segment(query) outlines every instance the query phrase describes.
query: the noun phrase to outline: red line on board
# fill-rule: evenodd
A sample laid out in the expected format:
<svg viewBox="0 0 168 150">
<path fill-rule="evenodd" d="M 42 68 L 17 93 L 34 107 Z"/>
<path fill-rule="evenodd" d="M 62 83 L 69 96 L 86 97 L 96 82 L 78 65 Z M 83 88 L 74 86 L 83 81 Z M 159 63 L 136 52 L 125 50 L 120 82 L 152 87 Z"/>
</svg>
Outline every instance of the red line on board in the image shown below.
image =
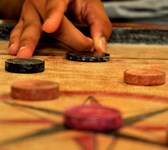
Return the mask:
<svg viewBox="0 0 168 150">
<path fill-rule="evenodd" d="M 168 126 L 140 126 L 136 125 L 131 128 L 134 128 L 139 130 L 150 131 L 168 131 Z"/>
<path fill-rule="evenodd" d="M 10 99 L 11 97 L 12 96 L 8 93 L 6 93 L 1 95 L 0 96 L 0 101 L 7 100 L 5 99 Z"/>
<path fill-rule="evenodd" d="M 50 120 L 40 119 L 2 119 L 1 121 L 0 119 L 0 124 L 55 124 L 56 122 Z"/>
<path fill-rule="evenodd" d="M 61 91 L 61 94 L 64 95 L 95 95 L 110 96 L 122 97 L 129 98 L 136 98 L 145 100 L 160 101 L 164 102 L 168 102 L 168 97 L 159 96 L 153 95 L 142 94 L 132 93 L 120 92 L 104 91 Z M 10 94 L 9 93 L 7 94 L 0 95 L 0 101 L 1 101 L 11 98 Z"/>
<path fill-rule="evenodd" d="M 95 146 L 96 148 L 96 144 L 95 135 L 93 134 L 88 134 L 88 135 L 75 138 L 75 139 L 79 144 L 83 150 L 92 150 L 96 149 Z"/>
<path fill-rule="evenodd" d="M 145 100 L 160 101 L 164 102 L 168 102 L 168 97 L 158 96 L 153 95 L 139 94 L 133 93 L 119 92 L 103 91 L 62 91 L 62 93 L 61 91 L 62 95 L 95 95 L 110 96 L 122 97 L 129 98 L 136 98 Z"/>
</svg>

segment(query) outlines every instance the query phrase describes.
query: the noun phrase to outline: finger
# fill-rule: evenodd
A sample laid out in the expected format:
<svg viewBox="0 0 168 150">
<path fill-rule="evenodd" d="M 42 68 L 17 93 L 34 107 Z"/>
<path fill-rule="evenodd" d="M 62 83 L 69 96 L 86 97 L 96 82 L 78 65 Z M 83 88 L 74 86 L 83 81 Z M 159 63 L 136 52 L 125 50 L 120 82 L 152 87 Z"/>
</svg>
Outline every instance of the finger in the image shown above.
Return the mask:
<svg viewBox="0 0 168 150">
<path fill-rule="evenodd" d="M 26 4 L 23 9 L 23 20 L 24 18 L 23 26 L 23 30 L 22 34 L 20 38 L 20 47 L 18 53 L 17 52 L 17 57 L 23 58 L 27 58 L 32 57 L 33 53 L 38 42 L 40 38 L 42 32 L 41 27 L 40 17 L 39 17 L 37 12 L 36 11 L 30 3 L 26 3 Z M 29 13 L 27 13 L 27 10 L 29 10 Z"/>
<path fill-rule="evenodd" d="M 40 38 L 41 34 L 40 26 L 34 23 L 26 23 L 24 26 L 23 34 L 22 35 L 20 41 L 20 48 L 17 54 L 17 57 L 22 58 L 28 58 L 32 57 L 33 53 L 38 42 Z"/>
<path fill-rule="evenodd" d="M 47 17 L 45 21 L 43 26 L 43 30 L 48 33 L 52 33 L 57 30 L 61 22 L 65 12 L 66 11 L 68 6 L 69 0 L 47 0 L 46 7 L 46 11 L 45 9 L 47 16 L 45 17 Z"/>
<path fill-rule="evenodd" d="M 85 3 L 89 3 L 89 5 L 85 5 L 86 7 L 83 16 L 84 16 L 86 21 L 90 27 L 91 35 L 94 41 L 94 46 L 96 51 L 105 51 L 106 43 L 106 42 L 109 38 L 111 34 L 112 30 L 112 25 L 107 15 L 101 2 L 102 1 L 93 0 L 92 1 L 88 1 Z M 97 11 L 98 10 L 100 11 Z"/>
<path fill-rule="evenodd" d="M 76 28 L 75 27 L 68 19 L 64 16 L 59 28 L 58 29 L 54 34 L 53 32 L 53 36 L 60 41 L 69 47 L 74 50 L 83 51 L 81 50 L 87 51 L 91 51 L 93 47 L 93 41 L 92 39 L 85 36 Z"/>
<path fill-rule="evenodd" d="M 21 35 L 23 30 L 23 21 L 21 18 L 18 23 L 12 31 L 10 35 L 9 46 L 9 54 L 12 55 L 16 55 L 18 51 L 19 48 Z"/>
</svg>

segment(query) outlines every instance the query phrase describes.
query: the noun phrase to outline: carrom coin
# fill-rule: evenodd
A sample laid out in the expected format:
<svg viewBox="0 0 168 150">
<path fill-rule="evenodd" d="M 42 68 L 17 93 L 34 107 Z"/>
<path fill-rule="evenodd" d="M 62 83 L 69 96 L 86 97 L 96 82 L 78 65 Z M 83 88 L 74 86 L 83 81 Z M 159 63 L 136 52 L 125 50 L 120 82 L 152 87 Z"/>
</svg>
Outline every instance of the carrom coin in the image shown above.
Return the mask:
<svg viewBox="0 0 168 150">
<path fill-rule="evenodd" d="M 166 74 L 163 72 L 158 70 L 148 69 L 129 69 L 131 70 L 126 70 L 124 73 L 124 82 L 128 84 L 137 85 L 148 86 L 146 85 L 152 86 L 157 85 L 161 85 L 165 83 Z"/>
<path fill-rule="evenodd" d="M 13 59 L 7 59 L 5 62 L 5 70 L 9 72 L 18 73 L 34 73 L 43 72 L 45 68 L 45 64 L 43 60 L 38 59 L 26 58 L 15 58 Z"/>
<path fill-rule="evenodd" d="M 66 54 L 66 59 L 74 61 L 87 62 L 104 62 L 109 61 L 110 57 L 110 54 L 103 52 L 99 52 L 93 51 L 95 52 L 81 51 L 68 51 Z"/>
<path fill-rule="evenodd" d="M 65 110 L 64 115 L 64 125 L 69 128 L 79 130 L 86 130 L 100 132 L 107 131 L 116 130 L 121 127 L 122 123 L 122 119 L 121 114 L 118 110 L 107 107 L 102 106 L 98 105 L 84 105 L 82 106 L 76 106 Z"/>
<path fill-rule="evenodd" d="M 47 100 L 54 99 L 58 97 L 60 93 L 59 90 L 59 84 L 55 82 L 42 80 L 23 80 L 25 81 L 20 81 L 16 82 L 11 85 L 11 96 L 16 99 L 23 100 Z"/>
</svg>

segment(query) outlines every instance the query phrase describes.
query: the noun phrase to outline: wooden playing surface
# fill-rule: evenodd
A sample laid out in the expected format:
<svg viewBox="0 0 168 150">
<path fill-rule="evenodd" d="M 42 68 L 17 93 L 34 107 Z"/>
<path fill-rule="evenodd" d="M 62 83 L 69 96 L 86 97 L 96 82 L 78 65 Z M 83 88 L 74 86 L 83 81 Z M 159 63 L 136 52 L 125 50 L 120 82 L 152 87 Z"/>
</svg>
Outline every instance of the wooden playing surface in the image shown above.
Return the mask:
<svg viewBox="0 0 168 150">
<path fill-rule="evenodd" d="M 66 49 L 57 45 L 42 45 L 37 48 L 34 58 L 39 58 L 45 60 L 45 70 L 43 73 L 31 74 L 21 74 L 9 73 L 4 70 L 5 59 L 14 58 L 14 56 L 9 56 L 7 50 L 8 41 L 0 41 L 0 150 L 86 150 L 168 150 L 168 82 L 160 86 L 138 86 L 128 85 L 123 82 L 123 73 L 126 69 L 143 68 L 157 69 L 168 73 L 168 46 L 154 45 L 146 45 L 108 44 L 107 48 L 107 52 L 111 54 L 111 58 L 109 62 L 97 63 L 87 63 L 70 61 L 65 59 Z M 91 101 L 84 102 L 89 96 L 94 96 L 100 104 L 106 106 L 120 110 L 123 117 L 123 126 L 118 131 L 106 133 L 97 133 L 78 131 L 67 129 L 63 126 L 63 113 L 66 108 L 84 104 L 90 105 Z M 61 94 L 59 98 L 51 101 L 45 101 L 27 102 L 10 98 L 10 86 L 13 82 L 25 79 L 37 79 L 54 81 L 60 83 Z"/>
</svg>

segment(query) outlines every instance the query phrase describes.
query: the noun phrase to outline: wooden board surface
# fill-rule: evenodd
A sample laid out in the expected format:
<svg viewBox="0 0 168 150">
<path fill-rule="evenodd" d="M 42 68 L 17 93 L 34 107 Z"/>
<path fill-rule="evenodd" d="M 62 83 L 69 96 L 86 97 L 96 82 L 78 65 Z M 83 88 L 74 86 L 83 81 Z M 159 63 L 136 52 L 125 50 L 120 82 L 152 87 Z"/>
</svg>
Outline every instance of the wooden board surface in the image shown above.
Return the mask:
<svg viewBox="0 0 168 150">
<path fill-rule="evenodd" d="M 151 46 L 144 45 L 108 44 L 107 48 L 107 52 L 111 54 L 111 58 L 109 62 L 99 63 L 86 63 L 69 61 L 65 59 L 65 48 L 58 48 L 57 45 L 47 46 L 40 46 L 36 52 L 34 58 L 39 58 L 45 60 L 46 66 L 46 72 L 34 74 L 18 74 L 5 72 L 4 68 L 5 60 L 8 58 L 12 58 L 15 56 L 8 56 L 7 49 L 8 41 L 0 41 L 0 127 L 0 150 L 14 150 L 18 149 L 25 150 L 56 150 L 54 149 L 65 150 L 69 149 L 74 150 L 130 150 L 134 149 L 139 150 L 168 150 L 168 114 L 167 110 L 168 106 L 168 86 L 167 81 L 164 85 L 158 86 L 138 86 L 128 85 L 123 82 L 123 71 L 127 69 L 140 68 L 148 68 L 157 69 L 164 71 L 168 74 L 168 46 L 150 45 Z M 123 127 L 119 131 L 108 133 L 99 133 L 85 132 L 65 129 L 63 125 L 63 113 L 65 109 L 73 106 L 83 104 L 87 97 L 93 95 L 100 104 L 118 109 L 122 112 L 124 123 Z M 54 81 L 60 83 L 61 96 L 57 99 L 49 101 L 24 102 L 10 98 L 10 85 L 16 81 L 23 80 L 25 79 L 41 79 Z"/>
</svg>

